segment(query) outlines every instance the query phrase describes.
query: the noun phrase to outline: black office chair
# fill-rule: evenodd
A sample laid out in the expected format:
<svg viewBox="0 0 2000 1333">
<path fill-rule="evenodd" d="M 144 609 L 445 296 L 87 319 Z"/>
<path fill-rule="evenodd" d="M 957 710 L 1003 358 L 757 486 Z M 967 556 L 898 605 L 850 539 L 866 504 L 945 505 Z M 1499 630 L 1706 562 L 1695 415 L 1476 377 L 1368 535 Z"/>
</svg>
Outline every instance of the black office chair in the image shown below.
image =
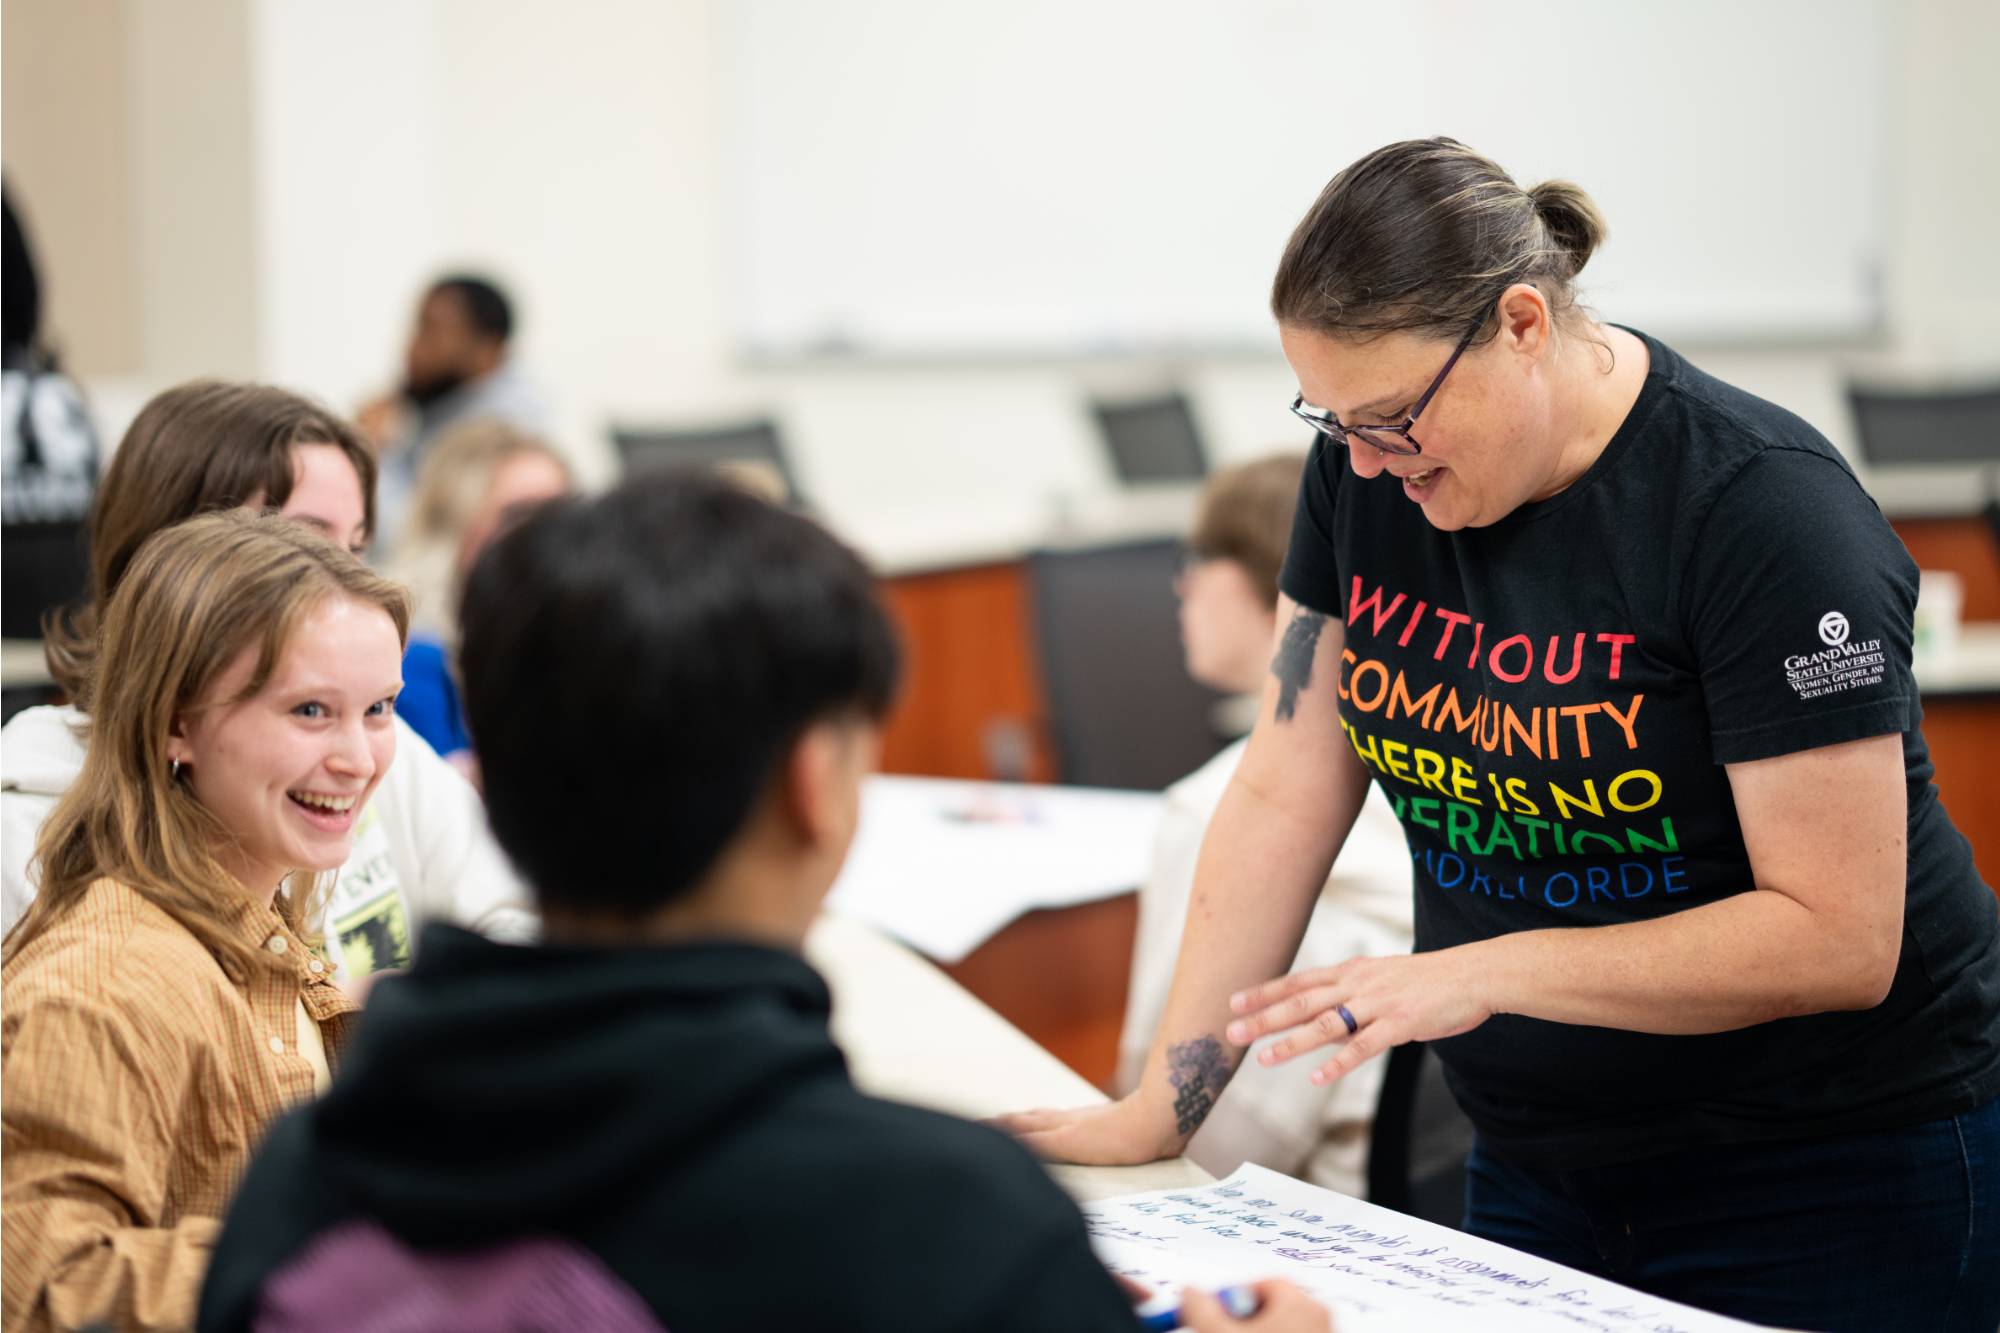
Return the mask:
<svg viewBox="0 0 2000 1333">
<path fill-rule="evenodd" d="M 1394 1048 L 1388 1056 L 1370 1139 L 1367 1188 L 1369 1201 L 1424 1220 L 1455 1228 L 1462 1226 L 1465 1212 L 1466 1164 L 1474 1133 L 1445 1081 L 1442 1066 L 1421 1043 L 1411 1042 Z"/>
<path fill-rule="evenodd" d="M 88 590 L 89 572 L 84 524 L 81 520 L 46 522 L 10 523 L 0 527 L 0 637 L 12 639 L 40 638 L 43 613 L 80 602 Z"/>
<path fill-rule="evenodd" d="M 656 467 L 689 466 L 736 470 L 775 484 L 781 492 L 773 498 L 797 504 L 803 503 L 802 493 L 781 441 L 776 423 L 768 418 L 692 429 L 613 427 L 612 438 L 628 476 Z"/>
<path fill-rule="evenodd" d="M 1175 541 L 1161 540 L 1084 549 L 1036 551 L 1029 559 L 1034 624 L 1060 778 L 1065 783 L 1157 790 L 1171 784 L 1211 758 L 1224 742 L 1212 720 L 1221 695 L 1194 682 L 1185 672 L 1172 583 L 1181 549 Z"/>
<path fill-rule="evenodd" d="M 1850 384 L 1848 390 L 1861 453 L 1871 467 L 1890 467 L 1907 464 L 2000 464 L 2000 384 L 1924 390 L 1887 389 Z"/>
<path fill-rule="evenodd" d="M 1185 395 L 1177 392 L 1138 400 L 1094 402 L 1092 408 L 1113 463 L 1114 472 L 1122 484 L 1199 481 L 1208 474 L 1207 457 Z"/>
</svg>

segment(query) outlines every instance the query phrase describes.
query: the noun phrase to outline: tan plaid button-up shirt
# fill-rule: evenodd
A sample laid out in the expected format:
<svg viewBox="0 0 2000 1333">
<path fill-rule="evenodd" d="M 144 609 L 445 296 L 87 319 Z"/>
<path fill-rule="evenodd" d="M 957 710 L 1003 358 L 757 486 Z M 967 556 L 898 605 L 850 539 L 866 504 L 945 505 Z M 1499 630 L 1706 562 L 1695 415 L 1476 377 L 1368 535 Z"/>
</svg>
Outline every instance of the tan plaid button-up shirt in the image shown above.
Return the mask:
<svg viewBox="0 0 2000 1333">
<path fill-rule="evenodd" d="M 299 1005 L 318 1026 L 328 1053 L 337 1053 L 355 1005 L 332 982 L 328 964 L 300 943 L 269 904 L 247 903 L 232 924 L 245 942 L 287 965 L 242 978 L 164 911 L 124 885 L 103 879 L 46 931 L 25 945 L 0 978 L 0 1060 L 4 1060 L 4 1101 L 0 1101 L 0 1237 L 4 1330 L 74 1328 L 94 1321 L 117 1329 L 191 1328 L 208 1255 L 249 1157 L 277 1115 L 314 1092 L 314 1067 L 299 1047 Z"/>
</svg>

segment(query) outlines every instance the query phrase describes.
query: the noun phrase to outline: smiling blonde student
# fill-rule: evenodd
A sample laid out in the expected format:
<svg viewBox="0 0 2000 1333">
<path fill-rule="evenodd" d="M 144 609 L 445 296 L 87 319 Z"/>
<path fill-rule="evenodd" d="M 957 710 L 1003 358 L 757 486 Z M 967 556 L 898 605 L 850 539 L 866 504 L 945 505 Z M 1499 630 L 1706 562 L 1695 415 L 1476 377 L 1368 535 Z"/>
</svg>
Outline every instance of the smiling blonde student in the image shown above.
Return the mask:
<svg viewBox="0 0 2000 1333">
<path fill-rule="evenodd" d="M 346 862 L 356 819 L 395 758 L 393 707 L 409 611 L 403 591 L 295 521 L 237 511 L 195 518 L 145 542 L 103 612 L 84 766 L 40 831 L 43 889 L 4 943 L 0 1061 L 4 1061 L 4 1219 L 4 1328 L 188 1328 L 218 1222 L 253 1149 L 280 1111 L 325 1086 L 355 1004 L 338 988 L 314 927 L 324 875 Z"/>
</svg>

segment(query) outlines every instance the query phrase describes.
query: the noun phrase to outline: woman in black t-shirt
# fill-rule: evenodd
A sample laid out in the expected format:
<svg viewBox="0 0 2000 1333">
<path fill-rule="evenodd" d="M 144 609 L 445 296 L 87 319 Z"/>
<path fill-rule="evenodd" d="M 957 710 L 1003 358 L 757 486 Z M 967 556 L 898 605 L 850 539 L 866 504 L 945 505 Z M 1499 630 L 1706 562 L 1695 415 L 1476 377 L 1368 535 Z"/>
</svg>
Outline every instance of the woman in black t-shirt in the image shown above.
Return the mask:
<svg viewBox="0 0 2000 1333">
<path fill-rule="evenodd" d="M 1430 1042 L 1478 1134 L 1469 1167 L 1468 1229 L 1673 1299 L 1790 1327 L 1994 1329 L 2000 1318 L 2000 916 L 1935 791 L 1910 664 L 1915 565 L 1836 452 L 1799 418 L 1709 377 L 1645 334 L 1597 321 L 1573 302 L 1572 282 L 1604 231 L 1590 199 L 1561 181 L 1523 190 L 1492 162 L 1440 138 L 1378 149 L 1334 178 L 1293 236 L 1274 283 L 1273 309 L 1302 392 L 1293 409 L 1317 428 L 1281 582 L 1280 635 L 1256 733 L 1205 840 L 1176 982 L 1139 1089 L 1108 1107 L 1013 1116 L 1009 1125 L 1047 1157 L 1094 1162 L 1141 1161 L 1179 1151 L 1253 1043 L 1264 1064 L 1320 1052 L 1298 1075 L 1324 1082 L 1405 1041 Z M 1415 870 L 1417 953 L 1285 976 L 1313 899 L 1372 779 L 1403 819 Z"/>
</svg>

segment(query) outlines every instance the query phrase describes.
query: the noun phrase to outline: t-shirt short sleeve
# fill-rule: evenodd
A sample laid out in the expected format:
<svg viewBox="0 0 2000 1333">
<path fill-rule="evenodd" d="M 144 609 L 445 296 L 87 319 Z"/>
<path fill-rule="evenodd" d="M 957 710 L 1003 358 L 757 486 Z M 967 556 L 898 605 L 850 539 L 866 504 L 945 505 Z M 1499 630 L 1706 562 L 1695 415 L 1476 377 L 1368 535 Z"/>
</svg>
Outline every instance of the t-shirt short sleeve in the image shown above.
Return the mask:
<svg viewBox="0 0 2000 1333">
<path fill-rule="evenodd" d="M 1279 589 L 1297 604 L 1336 619 L 1344 619 L 1340 574 L 1333 534 L 1336 502 L 1346 466 L 1346 453 L 1317 436 L 1307 456 L 1286 556 L 1279 575 Z"/>
<path fill-rule="evenodd" d="M 1815 452 L 1777 446 L 1757 455 L 1728 483 L 1699 529 L 1690 562 L 1683 611 L 1707 707 L 1714 762 L 1746 762 L 1878 735 L 1902 733 L 1916 726 L 1921 712 L 1910 662 L 1917 579 L 1916 566 L 1871 498 L 1839 461 Z"/>
</svg>

